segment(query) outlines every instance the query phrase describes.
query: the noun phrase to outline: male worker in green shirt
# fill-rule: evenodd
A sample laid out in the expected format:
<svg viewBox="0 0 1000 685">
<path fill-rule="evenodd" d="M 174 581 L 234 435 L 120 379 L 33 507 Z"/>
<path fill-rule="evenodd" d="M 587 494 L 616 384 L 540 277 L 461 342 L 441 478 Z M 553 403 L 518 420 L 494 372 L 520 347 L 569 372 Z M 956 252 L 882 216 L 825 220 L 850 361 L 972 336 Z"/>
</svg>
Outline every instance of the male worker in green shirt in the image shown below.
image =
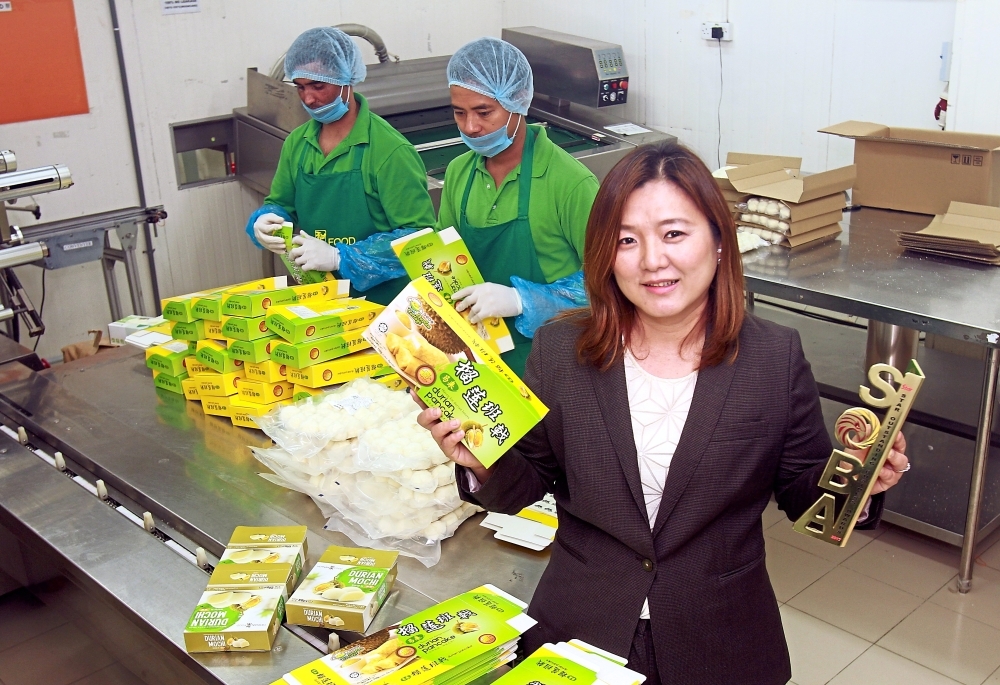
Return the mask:
<svg viewBox="0 0 1000 685">
<path fill-rule="evenodd" d="M 366 69 L 356 45 L 348 35 L 333 27 L 309 29 L 295 40 L 285 58 L 285 73 L 297 87 L 300 99 L 312 119 L 290 133 L 283 145 L 278 166 L 266 203 L 249 218 L 246 231 L 255 244 L 279 254 L 285 252 L 284 240 L 272 234 L 285 221 L 293 222 L 298 233 L 288 257 L 304 270 L 336 272 L 352 281 L 352 295 L 362 294 L 378 303 L 387 304 L 409 280 L 404 276 L 387 280 L 387 273 L 404 274 L 388 243 L 401 234 L 434 225 L 433 207 L 427 189 L 425 168 L 414 147 L 381 117 L 371 113 L 365 97 L 353 91 L 353 86 L 365 79 Z"/>
<path fill-rule="evenodd" d="M 487 282 L 455 292 L 458 310 L 470 309 L 472 323 L 495 317 L 506 317 L 516 348 L 502 356 L 515 373 L 522 374 L 535 329 L 562 309 L 587 304 L 581 271 L 587 221 L 600 184 L 584 165 L 549 140 L 543 127 L 527 125 L 526 117 L 533 94 L 532 70 L 523 54 L 508 42 L 486 37 L 463 46 L 452 56 L 447 71 L 455 120 L 470 151 L 453 160 L 447 167 L 437 228 L 456 227 Z"/>
</svg>

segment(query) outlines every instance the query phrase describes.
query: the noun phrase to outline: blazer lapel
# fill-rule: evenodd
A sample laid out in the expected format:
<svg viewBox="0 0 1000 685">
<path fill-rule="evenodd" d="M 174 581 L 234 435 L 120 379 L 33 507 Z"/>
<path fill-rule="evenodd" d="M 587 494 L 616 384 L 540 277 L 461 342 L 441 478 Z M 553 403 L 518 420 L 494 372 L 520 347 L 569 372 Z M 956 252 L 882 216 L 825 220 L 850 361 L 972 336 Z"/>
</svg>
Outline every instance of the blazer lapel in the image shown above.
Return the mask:
<svg viewBox="0 0 1000 685">
<path fill-rule="evenodd" d="M 660 532 L 697 468 L 718 422 L 735 373 L 736 363 L 723 363 L 699 371 L 689 413 L 669 468 L 653 532 L 654 537 Z"/>
<path fill-rule="evenodd" d="M 609 370 L 602 372 L 593 367 L 588 366 L 605 425 L 620 462 L 632 495 L 644 518 L 647 516 L 632 426 L 623 359 L 619 359 Z"/>
</svg>

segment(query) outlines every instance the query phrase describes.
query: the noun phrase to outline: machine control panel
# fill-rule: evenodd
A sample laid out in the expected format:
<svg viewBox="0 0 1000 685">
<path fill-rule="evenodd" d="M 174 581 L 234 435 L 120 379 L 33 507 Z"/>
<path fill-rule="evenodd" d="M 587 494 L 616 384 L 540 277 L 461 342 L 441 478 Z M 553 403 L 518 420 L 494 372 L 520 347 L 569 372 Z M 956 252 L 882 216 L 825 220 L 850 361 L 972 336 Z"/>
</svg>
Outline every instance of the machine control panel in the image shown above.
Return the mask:
<svg viewBox="0 0 1000 685">
<path fill-rule="evenodd" d="M 611 79 L 601 81 L 601 87 L 599 97 L 598 107 L 626 104 L 627 100 L 628 84 L 628 76 L 620 79 Z"/>
</svg>

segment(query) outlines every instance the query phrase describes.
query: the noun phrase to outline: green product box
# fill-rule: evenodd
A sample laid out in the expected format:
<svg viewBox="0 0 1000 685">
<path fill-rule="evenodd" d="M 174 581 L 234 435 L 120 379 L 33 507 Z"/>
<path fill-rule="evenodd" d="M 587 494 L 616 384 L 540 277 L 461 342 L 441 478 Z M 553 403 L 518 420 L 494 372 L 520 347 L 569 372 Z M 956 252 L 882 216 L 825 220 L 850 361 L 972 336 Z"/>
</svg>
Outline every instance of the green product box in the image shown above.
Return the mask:
<svg viewBox="0 0 1000 685">
<path fill-rule="evenodd" d="M 287 277 L 283 276 L 277 277 L 266 277 L 258 280 L 231 286 L 217 290 L 207 295 L 195 297 L 191 305 L 191 314 L 197 319 L 212 321 L 221 321 L 222 315 L 222 301 L 227 293 L 251 290 L 263 290 L 287 287 Z"/>
<path fill-rule="evenodd" d="M 449 304 L 453 304 L 452 294 L 469 286 L 484 283 L 484 279 L 464 242 L 454 226 L 438 231 L 427 228 L 395 240 L 391 244 L 402 265 L 411 279 L 425 279 Z M 472 326 L 497 351 L 503 353 L 512 350 L 514 346 L 509 330 L 504 320 L 496 317 Z"/>
<path fill-rule="evenodd" d="M 468 682 L 468 678 L 512 658 L 513 648 L 521 635 L 536 623 L 525 612 L 527 604 L 491 585 L 484 585 L 412 615 L 393 628 L 386 629 L 294 670 L 284 678 L 291 684 L 310 685 L 418 685 L 425 683 L 447 683 L 457 685 Z"/>
<path fill-rule="evenodd" d="M 329 547 L 290 598 L 286 607 L 288 623 L 293 624 L 365 632 L 392 589 L 397 573 L 397 552 L 345 547 Z"/>
<path fill-rule="evenodd" d="M 340 334 L 294 344 L 281 341 L 273 346 L 270 356 L 271 360 L 298 369 L 332 360 L 370 347 L 369 343 L 363 338 L 364 329 L 358 329 Z"/>
<path fill-rule="evenodd" d="M 146 366 L 152 370 L 174 376 L 178 376 L 185 372 L 184 359 L 191 354 L 189 343 L 185 341 L 172 340 L 166 343 L 148 348 L 145 352 Z"/>
<path fill-rule="evenodd" d="M 275 307 L 267 314 L 267 327 L 292 344 L 340 334 L 349 331 L 364 328 L 384 309 L 384 305 L 357 299 L 341 299 L 325 303 L 302 304 Z"/>
<path fill-rule="evenodd" d="M 300 284 L 313 284 L 334 278 L 330 273 L 318 271 L 304 271 L 289 258 L 288 254 L 295 246 L 292 242 L 295 232 L 293 224 L 286 221 L 280 228 L 275 231 L 273 235 L 283 238 L 285 242 L 285 252 L 281 256 L 282 261 L 294 280 Z"/>
<path fill-rule="evenodd" d="M 267 314 L 269 308 L 275 305 L 288 304 L 294 304 L 297 300 L 297 293 L 290 288 L 280 288 L 282 289 L 250 291 L 228 294 L 224 297 L 222 305 L 222 315 L 251 318 L 263 316 Z"/>
<path fill-rule="evenodd" d="M 273 336 L 273 334 L 267 327 L 264 316 L 251 318 L 247 318 L 232 316 L 224 316 L 222 328 L 222 332 L 225 337 L 235 340 L 246 341 L 252 341 Z"/>
<path fill-rule="evenodd" d="M 269 651 L 284 617 L 286 601 L 288 597 L 287 580 L 291 572 L 291 564 L 260 564 L 252 569 L 220 564 L 213 573 L 206 588 L 184 629 L 185 649 L 190 653 L 212 652 Z"/>
<path fill-rule="evenodd" d="M 271 277 L 234 285 L 230 285 L 196 292 L 185 295 L 166 298 L 161 300 L 161 308 L 165 319 L 173 321 L 186 322 L 194 321 L 197 317 L 194 312 L 194 305 L 200 298 L 209 297 L 233 290 L 250 289 L 257 290 L 284 286 L 287 281 L 285 277 Z"/>
<path fill-rule="evenodd" d="M 185 391 L 182 382 L 188 378 L 188 374 L 184 372 L 179 375 L 174 376 L 163 372 L 154 372 L 154 386 L 181 395 L 185 395 Z"/>
<path fill-rule="evenodd" d="M 645 679 L 643 675 L 624 667 L 625 659 L 577 640 L 555 644 L 546 643 L 512 669 L 495 681 L 495 685 L 523 685 L 528 682 L 543 685 L 640 685 Z"/>
<path fill-rule="evenodd" d="M 176 340 L 195 341 L 201 340 L 206 338 L 206 332 L 205 321 L 201 320 L 196 320 L 191 322 L 173 322 L 171 329 L 171 337 Z"/>
<path fill-rule="evenodd" d="M 242 368 L 243 360 L 235 359 L 229 355 L 225 344 L 214 340 L 203 340 L 198 342 L 195 355 L 197 360 L 214 371 L 224 374 L 237 371 Z"/>
<path fill-rule="evenodd" d="M 500 356 L 428 282 L 417 278 L 402 291 L 366 330 L 365 336 L 374 349 L 402 377 L 415 388 L 418 396 L 428 405 L 442 408 L 442 420 L 459 419 L 465 435 L 463 441 L 485 467 L 489 467 L 545 416 L 548 409 L 502 360 Z"/>
<path fill-rule="evenodd" d="M 239 360 L 244 362 L 259 363 L 270 359 L 270 354 L 273 348 L 275 342 L 281 342 L 280 337 L 270 331 L 268 336 L 249 341 L 237 340 L 230 342 L 228 349 L 229 356 L 235 360 Z"/>
</svg>

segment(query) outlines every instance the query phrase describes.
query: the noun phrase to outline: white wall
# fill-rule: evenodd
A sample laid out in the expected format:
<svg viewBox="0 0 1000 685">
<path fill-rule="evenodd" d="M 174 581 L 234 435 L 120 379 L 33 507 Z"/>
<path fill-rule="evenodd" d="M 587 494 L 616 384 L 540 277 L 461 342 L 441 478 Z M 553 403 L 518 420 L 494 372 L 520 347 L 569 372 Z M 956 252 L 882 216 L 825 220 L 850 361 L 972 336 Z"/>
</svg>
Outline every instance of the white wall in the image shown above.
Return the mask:
<svg viewBox="0 0 1000 685">
<path fill-rule="evenodd" d="M 719 146 L 722 161 L 729 150 L 803 156 L 803 169 L 816 171 L 851 163 L 854 144 L 815 132 L 820 128 L 847 119 L 872 120 L 902 126 L 934 128 L 933 110 L 944 84 L 938 80 L 941 43 L 952 39 L 956 0 L 697 0 L 627 0 L 611 5 L 601 0 L 577 0 L 569 12 L 564 0 L 504 0 L 503 26 L 532 24 L 623 44 L 631 76 L 630 101 L 624 115 L 673 134 L 695 149 L 710 166 L 715 164 Z M 718 43 L 700 38 L 701 22 L 727 20 L 733 24 L 733 41 L 722 43 L 723 79 L 721 147 L 718 140 L 720 73 Z"/>
<path fill-rule="evenodd" d="M 203 0 L 200 13 L 163 16 L 158 0 L 118 0 L 118 10 L 137 127 L 148 204 L 163 204 L 170 216 L 154 242 L 161 295 L 166 296 L 255 277 L 261 272 L 260 256 L 242 233 L 246 218 L 258 205 L 259 197 L 232 182 L 178 191 L 168 124 L 226 114 L 246 103 L 245 70 L 253 65 L 266 72 L 300 32 L 313 26 L 352 22 L 368 25 L 381 34 L 389 50 L 404 59 L 449 54 L 466 41 L 485 34 L 500 35 L 501 1 L 409 0 Z M 16 150 L 22 168 L 63 162 L 72 169 L 76 187 L 40 197 L 45 222 L 134 205 L 138 202 L 109 12 L 106 0 L 76 0 L 75 6 L 91 109 L 90 114 L 0 126 L 0 146 Z M 98 262 L 48 273 L 45 318 L 48 330 L 38 349 L 43 356 L 58 356 L 59 347 L 85 338 L 87 329 L 104 327 L 110 316 Z M 18 270 L 33 301 L 40 304 L 40 268 L 26 266 Z M 119 282 L 125 313 L 131 313 L 124 275 L 119 266 Z M 361 42 L 368 63 L 376 62 L 373 50 Z M 144 290 L 150 311 L 153 305 L 147 275 Z M 31 223 L 17 215 L 16 222 Z"/>
<path fill-rule="evenodd" d="M 1000 74 L 1000 43 L 992 33 L 1000 24 L 1000 4 L 994 0 L 959 0 L 956 15 L 947 126 L 949 130 L 995 134 L 1000 133 L 1000 90 L 997 85 Z"/>
</svg>

